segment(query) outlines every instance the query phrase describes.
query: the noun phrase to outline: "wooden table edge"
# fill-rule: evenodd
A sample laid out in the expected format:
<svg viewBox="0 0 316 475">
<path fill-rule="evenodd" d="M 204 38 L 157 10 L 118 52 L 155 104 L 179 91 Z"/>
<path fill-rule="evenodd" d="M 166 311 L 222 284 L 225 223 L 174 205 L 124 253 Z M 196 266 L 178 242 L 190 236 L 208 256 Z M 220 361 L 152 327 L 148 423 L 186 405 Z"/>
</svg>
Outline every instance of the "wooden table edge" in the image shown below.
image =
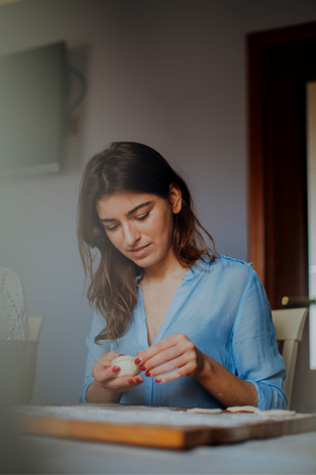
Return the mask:
<svg viewBox="0 0 316 475">
<path fill-rule="evenodd" d="M 67 419 L 20 414 L 15 417 L 15 426 L 18 433 L 43 436 L 112 443 L 171 449 L 187 449 L 202 445 L 215 445 L 242 442 L 251 439 L 261 439 L 277 437 L 316 430 L 316 413 L 306 417 L 287 418 L 283 420 L 266 420 L 253 423 L 247 423 L 229 427 L 217 426 L 175 426 L 140 424 L 130 424 Z"/>
</svg>

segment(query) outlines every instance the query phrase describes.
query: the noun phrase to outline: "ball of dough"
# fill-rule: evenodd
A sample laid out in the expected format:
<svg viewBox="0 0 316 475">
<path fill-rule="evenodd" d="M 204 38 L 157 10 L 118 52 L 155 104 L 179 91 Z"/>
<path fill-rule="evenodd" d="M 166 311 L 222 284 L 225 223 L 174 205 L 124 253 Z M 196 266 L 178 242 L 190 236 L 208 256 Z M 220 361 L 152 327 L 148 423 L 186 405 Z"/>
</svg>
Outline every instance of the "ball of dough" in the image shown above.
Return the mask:
<svg viewBox="0 0 316 475">
<path fill-rule="evenodd" d="M 139 366 L 134 363 L 135 358 L 131 356 L 125 355 L 124 356 L 120 356 L 116 358 L 112 361 L 111 366 L 118 366 L 121 370 L 115 374 L 121 376 L 133 376 L 139 374 L 141 371 Z"/>
</svg>

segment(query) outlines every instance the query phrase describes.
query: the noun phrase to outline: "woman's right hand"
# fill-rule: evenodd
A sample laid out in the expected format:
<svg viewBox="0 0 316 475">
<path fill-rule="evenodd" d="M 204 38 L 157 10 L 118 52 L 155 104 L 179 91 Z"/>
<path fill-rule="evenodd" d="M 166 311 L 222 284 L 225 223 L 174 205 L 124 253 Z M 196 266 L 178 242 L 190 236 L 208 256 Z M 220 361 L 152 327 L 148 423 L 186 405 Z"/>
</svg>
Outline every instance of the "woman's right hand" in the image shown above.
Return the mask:
<svg viewBox="0 0 316 475">
<path fill-rule="evenodd" d="M 87 394 L 87 402 L 118 402 L 121 393 L 139 385 L 143 382 L 143 378 L 139 375 L 133 376 L 120 376 L 118 375 L 120 368 L 117 366 L 112 367 L 111 365 L 113 360 L 119 356 L 116 352 L 105 353 L 92 367 L 92 375 L 94 379 L 93 383 L 88 387 Z"/>
</svg>

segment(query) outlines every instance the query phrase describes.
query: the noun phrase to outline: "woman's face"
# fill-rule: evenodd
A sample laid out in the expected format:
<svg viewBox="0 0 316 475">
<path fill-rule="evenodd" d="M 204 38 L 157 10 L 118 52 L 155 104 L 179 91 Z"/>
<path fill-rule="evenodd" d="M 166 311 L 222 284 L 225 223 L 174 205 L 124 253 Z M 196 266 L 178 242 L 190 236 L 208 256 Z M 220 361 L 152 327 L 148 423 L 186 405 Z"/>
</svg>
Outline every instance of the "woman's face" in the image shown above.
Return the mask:
<svg viewBox="0 0 316 475">
<path fill-rule="evenodd" d="M 116 192 L 99 200 L 96 205 L 97 213 L 108 237 L 114 246 L 126 257 L 142 268 L 148 268 L 166 261 L 169 257 L 174 255 L 172 239 L 174 223 L 173 216 L 181 210 L 181 193 L 176 186 L 171 186 L 169 201 L 153 194 L 133 192 Z"/>
</svg>

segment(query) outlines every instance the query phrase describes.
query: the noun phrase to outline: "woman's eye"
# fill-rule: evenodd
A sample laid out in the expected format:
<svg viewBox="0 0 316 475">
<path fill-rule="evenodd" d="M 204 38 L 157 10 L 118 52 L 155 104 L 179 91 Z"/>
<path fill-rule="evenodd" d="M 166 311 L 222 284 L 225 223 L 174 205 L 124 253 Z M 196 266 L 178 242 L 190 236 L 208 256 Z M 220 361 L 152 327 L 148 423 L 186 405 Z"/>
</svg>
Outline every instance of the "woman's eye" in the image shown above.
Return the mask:
<svg viewBox="0 0 316 475">
<path fill-rule="evenodd" d="M 114 225 L 106 226 L 105 227 L 106 231 L 114 231 L 118 226 L 118 224 L 112 224 Z"/>
<path fill-rule="evenodd" d="M 149 213 L 149 211 L 144 214 L 136 217 L 136 220 L 140 221 L 144 220 L 148 217 Z"/>
</svg>

